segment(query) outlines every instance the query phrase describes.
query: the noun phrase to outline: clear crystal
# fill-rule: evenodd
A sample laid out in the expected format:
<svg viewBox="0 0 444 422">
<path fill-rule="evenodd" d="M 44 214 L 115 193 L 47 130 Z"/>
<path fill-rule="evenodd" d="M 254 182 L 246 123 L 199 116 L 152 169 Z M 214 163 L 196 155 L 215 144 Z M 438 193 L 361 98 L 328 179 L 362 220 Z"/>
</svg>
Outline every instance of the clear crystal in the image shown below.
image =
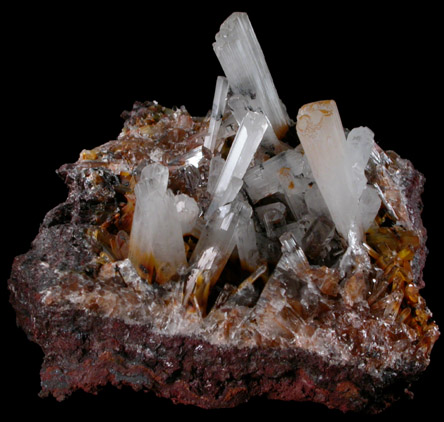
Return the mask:
<svg viewBox="0 0 444 422">
<path fill-rule="evenodd" d="M 290 172 L 280 172 L 278 176 L 281 184 L 281 189 L 284 193 L 286 202 L 290 209 L 294 219 L 297 220 L 307 213 L 307 208 L 304 197 L 304 193 L 307 186 L 307 182 L 305 178 L 294 177 Z"/>
<path fill-rule="evenodd" d="M 143 198 L 142 186 L 144 186 L 144 191 L 147 193 L 151 193 L 155 191 L 166 192 L 168 184 L 169 177 L 169 173 L 168 168 L 160 164 L 155 163 L 157 164 L 147 165 L 142 169 L 140 176 L 139 182 L 143 182 L 143 184 L 137 184 L 135 188 L 135 192 L 138 197 Z"/>
<path fill-rule="evenodd" d="M 279 213 L 285 217 L 287 210 L 286 206 L 281 202 L 274 202 L 269 204 L 255 207 L 255 212 L 258 218 L 262 225 L 265 225 L 264 214 L 271 210 L 275 210 Z"/>
<path fill-rule="evenodd" d="M 200 213 L 199 207 L 195 199 L 185 194 L 177 194 L 174 198 L 174 202 L 180 223 L 182 228 L 182 234 L 185 235 L 193 233 L 196 223 Z"/>
<path fill-rule="evenodd" d="M 270 171 L 268 171 L 268 163 L 275 158 L 273 158 L 250 169 L 249 169 L 244 178 L 245 187 L 249 197 L 255 203 L 266 197 L 270 196 L 280 191 L 280 183 L 277 177 L 269 177 Z"/>
<path fill-rule="evenodd" d="M 210 162 L 209 173 L 208 177 L 207 190 L 210 194 L 214 194 L 214 191 L 216 187 L 217 182 L 224 166 L 225 162 L 225 161 L 221 156 L 217 155 L 212 158 Z"/>
<path fill-rule="evenodd" d="M 263 217 L 267 235 L 267 237 L 271 239 L 276 238 L 279 236 L 282 227 L 286 225 L 285 215 L 276 209 L 271 209 L 266 211 Z"/>
<path fill-rule="evenodd" d="M 351 130 L 347 136 L 346 147 L 349 164 L 353 170 L 354 182 L 356 185 L 356 190 L 362 192 L 365 188 L 367 184 L 367 179 L 364 173 L 366 167 L 371 153 L 374 146 L 374 134 L 368 127 L 359 127 Z"/>
<path fill-rule="evenodd" d="M 277 137 L 280 138 L 287 132 L 289 119 L 284 106 L 279 98 L 262 51 L 247 14 L 239 12 L 235 12 L 225 20 L 216 36 L 216 41 L 213 45 L 214 50 L 220 62 L 234 95 L 242 96 L 248 104 L 250 110 L 261 111 L 267 116 Z"/>
<path fill-rule="evenodd" d="M 222 76 L 218 76 L 216 86 L 213 102 L 208 134 L 204 140 L 204 146 L 213 153 L 217 145 L 217 139 L 221 123 L 225 110 L 226 103 L 228 91 L 229 86 L 227 78 Z"/>
<path fill-rule="evenodd" d="M 219 137 L 217 151 L 220 152 L 225 141 L 228 138 L 235 135 L 238 129 L 239 125 L 235 118 L 231 112 L 226 112 L 226 113 L 220 127 L 219 132 L 218 139 Z"/>
<path fill-rule="evenodd" d="M 311 225 L 302 239 L 302 247 L 306 255 L 313 260 L 325 258 L 329 251 L 328 247 L 335 233 L 335 227 L 332 221 L 324 217 L 318 217 Z"/>
<path fill-rule="evenodd" d="M 247 98 L 242 95 L 235 95 L 231 94 L 227 100 L 228 106 L 238 125 L 240 125 L 246 113 L 249 111 L 250 107 Z"/>
<path fill-rule="evenodd" d="M 381 203 L 381 199 L 379 194 L 375 187 L 370 185 L 366 185 L 360 197 L 359 202 L 359 214 L 360 212 L 362 226 L 364 230 L 368 229 L 374 222 L 375 217 L 379 210 Z"/>
<path fill-rule="evenodd" d="M 136 201 L 129 246 L 129 257 L 142 277 L 147 279 L 151 282 L 155 281 L 161 284 L 169 280 L 177 271 L 179 267 L 187 264 L 182 234 L 183 232 L 176 208 L 174 195 L 167 189 L 168 179 L 168 168 L 159 164 L 150 164 L 143 169 L 140 180 L 135 187 Z"/>
<path fill-rule="evenodd" d="M 229 204 L 219 207 L 208 221 L 201 234 L 190 260 L 189 275 L 186 281 L 186 285 L 184 297 L 184 303 L 190 302 L 200 308 L 204 313 L 209 290 L 217 281 L 236 245 L 236 241 L 235 232 L 239 222 L 241 215 L 245 208 L 243 201 L 236 200 Z"/>
<path fill-rule="evenodd" d="M 251 200 L 255 203 L 264 198 L 278 192 L 284 192 L 283 183 L 288 187 L 295 178 L 302 174 L 304 166 L 304 157 L 298 149 L 291 149 L 282 152 L 266 161 L 248 170 L 245 176 L 244 180 L 247 192 Z M 286 175 L 292 179 L 286 179 Z"/>
<path fill-rule="evenodd" d="M 215 187 L 212 201 L 206 213 L 206 219 L 210 218 L 215 211 L 221 206 L 234 200 L 243 185 L 243 178 L 252 159 L 260 143 L 268 125 L 266 118 L 262 113 L 254 112 L 248 112 L 244 118 L 231 147 L 227 158 Z"/>
<path fill-rule="evenodd" d="M 228 100 L 228 106 L 232 114 L 239 125 L 240 125 L 246 113 L 251 110 L 254 109 L 251 104 L 251 99 L 249 100 L 246 96 L 240 95 L 231 95 Z M 268 119 L 269 126 L 268 126 L 261 144 L 268 150 L 272 150 L 275 155 L 291 148 L 289 145 L 279 140 L 274 131 L 270 121 Z"/>
<path fill-rule="evenodd" d="M 168 166 L 192 166 L 198 169 L 201 165 L 201 163 L 205 158 L 204 150 L 202 145 L 197 147 L 180 156 L 175 158 L 168 162 Z"/>
<path fill-rule="evenodd" d="M 373 142 L 371 130 L 359 129 L 349 132 L 350 143 L 347 142 L 337 107 L 335 101 L 321 101 L 303 106 L 299 111 L 297 119 L 297 131 L 315 179 L 339 233 L 347 240 L 351 228 L 355 226 L 360 238 L 363 234 L 365 229 L 363 220 L 368 221 L 372 216 L 366 215 L 365 220 L 359 208 L 359 201 L 366 184 L 364 169 L 369 158 Z"/>
<path fill-rule="evenodd" d="M 253 219 L 252 218 L 253 211 L 250 205 L 244 201 L 240 216 L 238 227 L 236 231 L 236 244 L 240 262 L 242 268 L 251 271 L 256 270 L 260 265 L 260 257 L 256 237 L 256 231 Z"/>
<path fill-rule="evenodd" d="M 302 240 L 310 227 L 312 225 L 316 218 L 314 215 L 308 214 L 295 222 L 285 225 L 281 230 L 281 235 L 287 233 L 291 233 L 298 245 L 302 245 Z"/>
<path fill-rule="evenodd" d="M 304 252 L 303 251 L 294 235 L 291 233 L 285 233 L 279 239 L 281 243 L 282 251 L 282 257 L 278 265 L 280 269 L 295 271 L 293 272 L 304 274 L 309 267 L 309 264 Z"/>
<path fill-rule="evenodd" d="M 323 197 L 316 183 L 313 183 L 306 191 L 304 196 L 308 211 L 310 214 L 318 216 L 330 216 L 330 213 Z"/>
</svg>

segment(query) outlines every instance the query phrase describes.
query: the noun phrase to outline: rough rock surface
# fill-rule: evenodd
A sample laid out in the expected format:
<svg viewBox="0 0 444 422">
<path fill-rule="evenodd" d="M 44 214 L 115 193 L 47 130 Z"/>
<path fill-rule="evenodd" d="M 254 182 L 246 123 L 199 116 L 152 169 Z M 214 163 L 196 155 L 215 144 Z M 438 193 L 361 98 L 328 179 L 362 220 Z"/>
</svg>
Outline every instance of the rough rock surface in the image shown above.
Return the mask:
<svg viewBox="0 0 444 422">
<path fill-rule="evenodd" d="M 417 289 L 423 286 L 422 271 L 425 260 L 425 232 L 420 219 L 423 178 L 407 161 L 393 156 L 384 169 L 400 179 L 407 219 L 419 242 L 412 261 L 413 287 L 405 293 L 405 303 L 413 304 L 415 319 L 401 313 L 398 306 L 392 313 L 389 300 L 357 300 L 352 283 L 342 280 L 340 296 L 323 291 L 308 325 L 299 321 L 305 317 L 294 300 L 294 307 L 284 306 L 278 315 L 274 308 L 267 311 L 267 296 L 276 292 L 290 298 L 292 294 L 288 273 L 270 279 L 253 303 L 215 307 L 203 323 L 196 316 L 177 313 L 181 306 L 174 302 L 176 287 L 149 285 L 140 279 L 125 256 L 125 238 L 119 244 L 119 234 L 130 232 L 134 200 L 131 179 L 145 163 L 162 162 L 170 167 L 170 189 L 190 195 L 204 208 L 209 205 L 206 187 L 209 166 L 207 152 L 203 149 L 199 173 L 179 160 L 202 145 L 208 121 L 191 117 L 185 109 L 169 110 L 152 103 L 135 104 L 134 110 L 126 115 L 125 127 L 119 139 L 89 151 L 83 151 L 77 163 L 63 166 L 58 172 L 69 187 L 68 199 L 47 214 L 29 252 L 15 259 L 9 283 L 10 297 L 19 325 L 33 341 L 39 344 L 45 355 L 41 372 L 42 396 L 52 395 L 60 401 L 78 389 L 92 392 L 107 384 L 132 386 L 135 390 L 149 390 L 174 401 L 209 408 L 234 406 L 260 395 L 283 400 L 310 400 L 343 410 L 377 412 L 406 394 L 407 388 L 427 367 L 432 346 L 439 334 Z M 369 178 L 380 180 L 385 176 L 370 170 Z M 276 337 L 266 334 L 263 327 L 269 327 Z M 384 186 L 388 198 L 393 186 Z"/>
</svg>

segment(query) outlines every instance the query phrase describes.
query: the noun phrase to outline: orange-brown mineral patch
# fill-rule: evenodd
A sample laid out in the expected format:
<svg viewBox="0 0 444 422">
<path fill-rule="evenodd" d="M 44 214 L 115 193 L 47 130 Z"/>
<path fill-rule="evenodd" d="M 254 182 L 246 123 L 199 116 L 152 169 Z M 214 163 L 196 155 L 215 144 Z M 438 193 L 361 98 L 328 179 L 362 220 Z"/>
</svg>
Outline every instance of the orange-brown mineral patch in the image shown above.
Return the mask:
<svg viewBox="0 0 444 422">
<path fill-rule="evenodd" d="M 439 336 L 438 327 L 431 319 L 432 315 L 426 306 L 424 299 L 420 296 L 418 287 L 414 284 L 412 270 L 412 262 L 420 245 L 419 238 L 411 231 L 397 225 L 390 227 L 373 227 L 366 233 L 366 243 L 368 247 L 369 254 L 373 260 L 375 265 L 384 271 L 384 280 L 377 285 L 368 300 L 372 310 L 387 317 L 396 319 L 410 327 L 411 333 L 420 339 L 419 348 L 425 354 L 429 354 L 433 345 Z"/>
</svg>

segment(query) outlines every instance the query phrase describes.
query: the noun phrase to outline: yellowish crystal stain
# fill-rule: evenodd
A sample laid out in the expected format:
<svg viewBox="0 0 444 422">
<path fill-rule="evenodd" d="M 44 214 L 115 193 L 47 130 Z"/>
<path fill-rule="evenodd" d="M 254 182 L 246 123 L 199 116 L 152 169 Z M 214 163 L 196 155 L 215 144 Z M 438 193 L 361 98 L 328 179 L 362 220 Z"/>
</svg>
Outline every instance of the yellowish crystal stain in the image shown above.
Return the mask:
<svg viewBox="0 0 444 422">
<path fill-rule="evenodd" d="M 374 292 L 369 298 L 369 303 L 373 312 L 380 313 L 386 317 L 393 317 L 410 328 L 411 332 L 419 338 L 419 347 L 426 355 L 430 353 L 432 347 L 439 336 L 438 326 L 431 320 L 432 315 L 413 280 L 412 264 L 416 253 L 420 246 L 419 238 L 411 231 L 397 225 L 390 227 L 373 226 L 366 234 L 366 243 L 369 254 L 374 261 L 375 265 L 384 271 L 384 279 L 387 283 L 383 285 L 381 291 Z"/>
</svg>

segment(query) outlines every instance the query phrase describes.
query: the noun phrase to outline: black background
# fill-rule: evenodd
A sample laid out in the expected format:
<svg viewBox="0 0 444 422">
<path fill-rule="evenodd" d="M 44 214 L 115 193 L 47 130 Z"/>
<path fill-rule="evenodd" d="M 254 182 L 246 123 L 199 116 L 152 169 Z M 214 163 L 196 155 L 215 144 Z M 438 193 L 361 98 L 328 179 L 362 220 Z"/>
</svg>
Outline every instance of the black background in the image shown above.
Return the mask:
<svg viewBox="0 0 444 422">
<path fill-rule="evenodd" d="M 318 416 L 340 416 L 339 412 L 308 403 L 289 403 L 255 400 L 236 409 L 209 411 L 187 406 L 175 406 L 150 394 L 107 388 L 96 397 L 79 392 L 63 402 L 38 398 L 42 353 L 15 324 L 15 315 L 8 302 L 6 284 L 13 257 L 27 251 L 46 212 L 65 199 L 67 191 L 54 171 L 64 163 L 76 161 L 81 150 L 95 147 L 117 137 L 122 126 L 121 111 L 130 109 L 135 101 L 154 100 L 168 107 L 184 105 L 193 116 L 205 115 L 211 107 L 216 78 L 222 71 L 212 48 L 214 36 L 223 20 L 236 10 L 248 12 L 281 98 L 293 120 L 299 107 L 308 102 L 326 99 L 336 100 L 345 127 L 368 126 L 375 132 L 376 141 L 385 150 L 391 149 L 411 161 L 426 177 L 423 218 L 428 232 L 429 255 L 424 274 L 427 286 L 422 292 L 438 323 L 443 326 L 441 241 L 442 237 L 442 129 L 442 78 L 437 11 L 403 7 L 393 12 L 381 7 L 351 6 L 346 11 L 332 6 L 326 8 L 317 3 L 310 7 L 297 5 L 291 10 L 279 2 L 232 7 L 214 2 L 202 5 L 160 3 L 97 8 L 74 6 L 12 9 L 2 17 L 8 26 L 3 36 L 4 105 L 2 124 L 3 189 L 2 202 L 3 241 L 6 254 L 2 261 L 2 307 L 4 332 L 2 343 L 4 399 L 7 407 L 15 406 L 17 417 L 30 410 L 37 416 L 62 416 L 103 417 L 115 415 L 150 417 L 152 412 L 162 411 L 164 416 L 214 417 L 218 416 L 263 415 Z M 441 338 L 436 344 L 429 369 L 413 388 L 415 400 L 397 403 L 377 419 L 430 414 L 440 408 L 442 343 Z"/>
</svg>

